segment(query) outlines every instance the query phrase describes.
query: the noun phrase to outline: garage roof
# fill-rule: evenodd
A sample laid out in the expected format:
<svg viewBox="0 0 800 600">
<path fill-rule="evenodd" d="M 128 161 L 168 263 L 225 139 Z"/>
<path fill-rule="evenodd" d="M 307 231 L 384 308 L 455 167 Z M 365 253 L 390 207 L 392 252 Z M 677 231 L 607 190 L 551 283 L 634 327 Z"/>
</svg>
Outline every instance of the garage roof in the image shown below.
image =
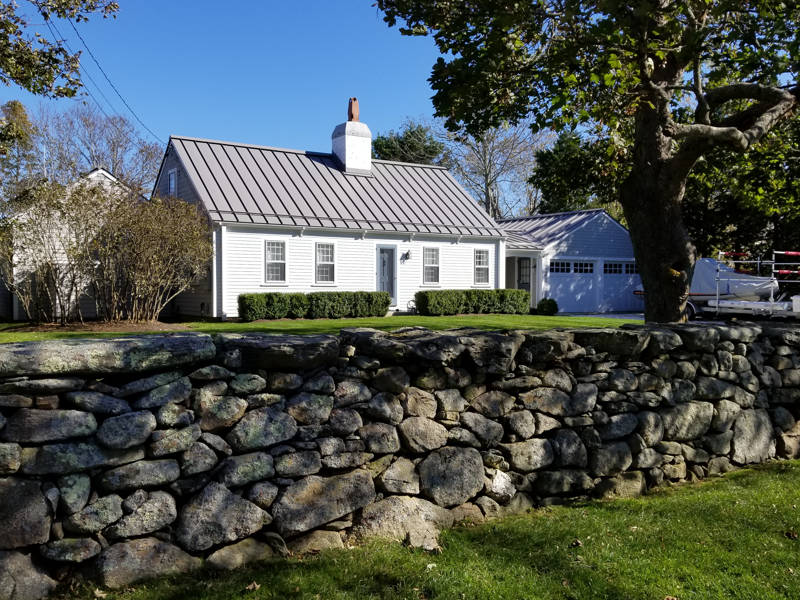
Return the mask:
<svg viewBox="0 0 800 600">
<path fill-rule="evenodd" d="M 566 235 L 582 227 L 599 216 L 603 216 L 617 223 L 604 209 L 590 209 L 589 210 L 544 214 L 518 218 L 498 220 L 498 224 L 506 231 L 509 238 L 507 246 L 511 248 L 524 248 L 514 244 L 521 243 L 533 244 L 537 249 L 542 249 L 562 239 Z"/>
</svg>

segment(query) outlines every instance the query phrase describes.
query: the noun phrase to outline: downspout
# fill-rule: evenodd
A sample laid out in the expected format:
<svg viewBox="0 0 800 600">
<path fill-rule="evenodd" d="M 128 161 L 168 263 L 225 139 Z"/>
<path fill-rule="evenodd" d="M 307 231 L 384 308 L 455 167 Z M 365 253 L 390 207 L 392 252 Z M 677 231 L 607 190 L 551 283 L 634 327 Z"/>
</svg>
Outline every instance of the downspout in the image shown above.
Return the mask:
<svg viewBox="0 0 800 600">
<path fill-rule="evenodd" d="M 226 317 L 224 302 L 225 300 L 225 281 L 226 271 L 225 248 L 225 241 L 227 230 L 226 225 L 220 225 L 219 238 L 220 266 L 219 289 L 219 317 L 224 321 Z"/>
<path fill-rule="evenodd" d="M 217 261 L 218 254 L 217 249 L 218 237 L 217 228 L 212 228 L 212 266 L 211 281 L 212 287 L 211 291 L 212 297 L 212 306 L 211 315 L 214 319 L 218 317 L 218 304 L 217 291 L 218 285 L 217 278 L 218 276 Z"/>
</svg>

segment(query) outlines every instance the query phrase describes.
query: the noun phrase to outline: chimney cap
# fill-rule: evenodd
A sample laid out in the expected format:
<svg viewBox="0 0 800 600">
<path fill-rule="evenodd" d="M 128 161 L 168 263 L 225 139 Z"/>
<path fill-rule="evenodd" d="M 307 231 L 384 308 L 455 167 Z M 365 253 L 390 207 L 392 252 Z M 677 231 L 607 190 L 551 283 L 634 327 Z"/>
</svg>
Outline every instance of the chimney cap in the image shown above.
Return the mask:
<svg viewBox="0 0 800 600">
<path fill-rule="evenodd" d="M 359 121 L 359 105 L 358 101 L 356 97 L 350 97 L 348 104 L 348 121 Z"/>
</svg>

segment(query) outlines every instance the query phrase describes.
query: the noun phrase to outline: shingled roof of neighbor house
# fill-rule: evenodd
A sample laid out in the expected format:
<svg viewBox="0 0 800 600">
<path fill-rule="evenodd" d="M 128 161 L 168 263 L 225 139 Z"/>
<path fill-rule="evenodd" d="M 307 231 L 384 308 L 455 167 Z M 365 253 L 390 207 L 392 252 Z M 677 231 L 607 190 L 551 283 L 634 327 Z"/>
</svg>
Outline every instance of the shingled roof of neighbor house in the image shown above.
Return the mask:
<svg viewBox="0 0 800 600">
<path fill-rule="evenodd" d="M 520 248 L 516 244 L 519 238 L 540 248 L 544 248 L 556 242 L 563 240 L 564 236 L 577 230 L 596 218 L 604 216 L 611 220 L 619 227 L 624 228 L 603 209 L 589 209 L 576 211 L 536 215 L 525 217 L 498 220 L 498 225 L 507 232 L 509 239 L 508 248 Z"/>
<path fill-rule="evenodd" d="M 250 223 L 299 227 L 477 236 L 505 237 L 505 233 L 443 167 L 373 160 L 369 175 L 346 173 L 334 154 L 298 151 L 238 143 L 174 136 L 169 140 L 191 182 L 213 221 L 228 223 Z"/>
</svg>

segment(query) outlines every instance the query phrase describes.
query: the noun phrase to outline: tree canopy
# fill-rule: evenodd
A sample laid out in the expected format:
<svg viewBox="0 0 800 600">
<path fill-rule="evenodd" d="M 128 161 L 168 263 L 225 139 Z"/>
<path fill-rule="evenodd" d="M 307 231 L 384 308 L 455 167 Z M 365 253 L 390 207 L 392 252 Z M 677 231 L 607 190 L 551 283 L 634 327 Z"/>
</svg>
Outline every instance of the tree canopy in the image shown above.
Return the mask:
<svg viewBox="0 0 800 600">
<path fill-rule="evenodd" d="M 407 120 L 403 125 L 401 130 L 397 132 L 393 130 L 386 134 L 378 134 L 373 141 L 372 151 L 374 158 L 402 162 L 421 164 L 438 164 L 445 149 L 445 145 L 436 139 L 431 128 L 423 123 Z"/>
<path fill-rule="evenodd" d="M 34 94 L 52 97 L 73 96 L 80 87 L 79 53 L 70 53 L 61 39 L 48 39 L 46 33 L 34 29 L 56 17 L 73 20 L 77 22 L 86 21 L 95 13 L 105 17 L 114 16 L 118 8 L 117 2 L 106 0 L 33 0 L 23 5 L 33 11 L 28 14 L 14 1 L 0 2 L 0 82 L 6 85 L 15 84 Z"/>
<path fill-rule="evenodd" d="M 752 253 L 756 256 L 768 257 L 773 250 L 800 250 L 800 120 L 794 119 L 785 122 L 749 153 L 742 155 L 723 148 L 714 149 L 707 160 L 699 161 L 688 181 L 686 193 L 683 203 L 688 228 L 700 254 L 713 257 L 718 249 Z"/>
<path fill-rule="evenodd" d="M 633 4 L 570 0 L 502 1 L 376 0 L 389 25 L 399 25 L 405 35 L 431 35 L 444 56 L 438 59 L 431 73 L 434 107 L 452 129 L 463 127 L 477 133 L 503 122 L 532 118 L 536 126 L 561 128 L 586 123 L 598 125 L 613 144 L 626 144 L 619 131 L 629 126 L 632 142 L 626 153 L 629 170 L 620 188 L 620 198 L 628 223 L 645 290 L 646 319 L 672 321 L 681 320 L 696 254 L 681 216 L 681 203 L 689 173 L 701 156 L 710 162 L 715 146 L 742 153 L 753 147 L 775 126 L 792 115 L 800 94 L 795 78 L 800 66 L 800 8 L 797 3 L 774 0 L 647 0 Z"/>
<path fill-rule="evenodd" d="M 23 104 L 15 99 L 7 102 L 0 107 L 0 163 L 0 198 L 9 198 L 17 194 L 33 174 L 35 139 L 36 131 Z"/>
<path fill-rule="evenodd" d="M 614 154 L 614 147 L 602 140 L 584 140 L 574 131 L 566 130 L 559 135 L 552 147 L 536 151 L 536 161 L 529 182 L 540 191 L 541 197 L 538 207 L 538 212 L 543 213 L 561 212 L 601 207 L 608 208 L 618 201 L 619 178 L 620 174 L 615 167 L 617 158 Z"/>
</svg>

